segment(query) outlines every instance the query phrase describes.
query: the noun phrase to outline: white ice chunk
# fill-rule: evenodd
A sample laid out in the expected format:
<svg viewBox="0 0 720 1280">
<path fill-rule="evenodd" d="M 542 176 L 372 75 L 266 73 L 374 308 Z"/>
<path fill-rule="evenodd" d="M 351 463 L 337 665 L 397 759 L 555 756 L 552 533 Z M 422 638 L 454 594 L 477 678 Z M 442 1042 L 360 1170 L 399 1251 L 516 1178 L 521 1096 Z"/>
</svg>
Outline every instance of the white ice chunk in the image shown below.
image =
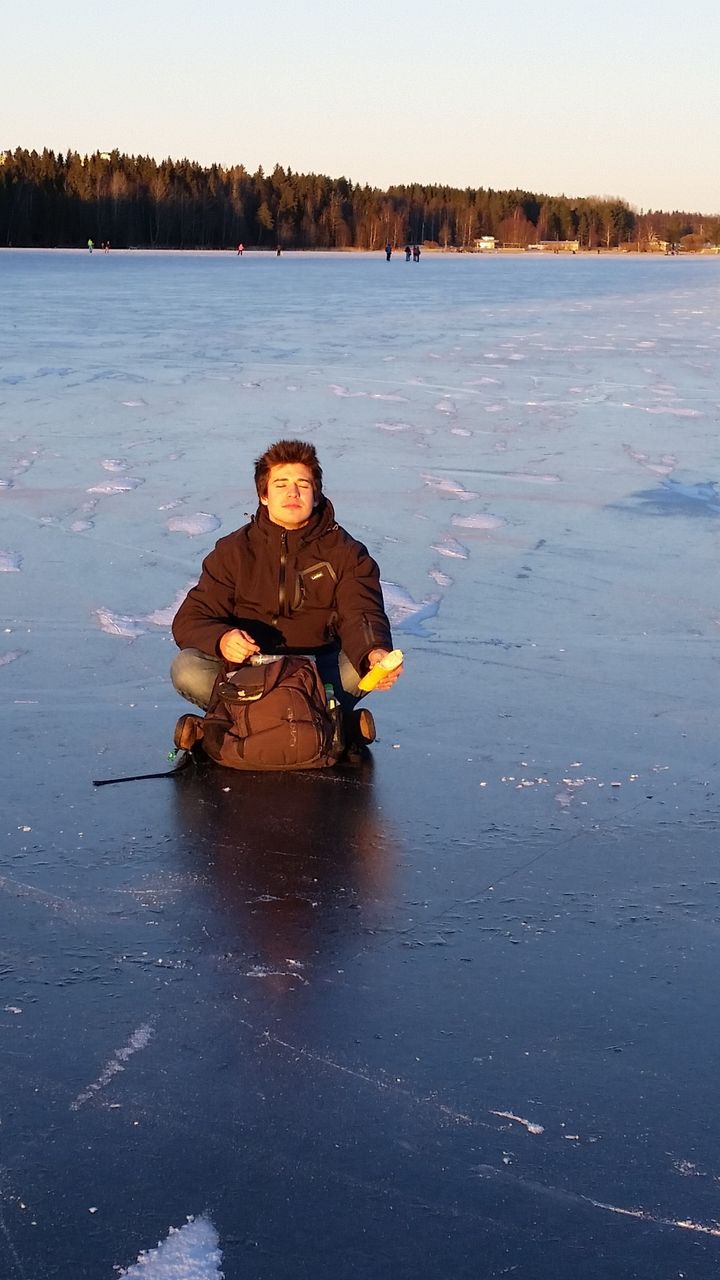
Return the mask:
<svg viewBox="0 0 720 1280">
<path fill-rule="evenodd" d="M 144 1251 L 138 1256 L 137 1262 L 118 1274 L 128 1280 L 222 1280 L 224 1274 L 221 1270 L 222 1256 L 217 1231 L 207 1217 L 189 1218 L 185 1225 L 177 1229 L 172 1227 L 166 1240 L 158 1244 L 157 1248 Z"/>
<path fill-rule="evenodd" d="M 19 572 L 22 562 L 22 556 L 17 552 L 6 550 L 0 550 L 0 572 Z"/>
</svg>

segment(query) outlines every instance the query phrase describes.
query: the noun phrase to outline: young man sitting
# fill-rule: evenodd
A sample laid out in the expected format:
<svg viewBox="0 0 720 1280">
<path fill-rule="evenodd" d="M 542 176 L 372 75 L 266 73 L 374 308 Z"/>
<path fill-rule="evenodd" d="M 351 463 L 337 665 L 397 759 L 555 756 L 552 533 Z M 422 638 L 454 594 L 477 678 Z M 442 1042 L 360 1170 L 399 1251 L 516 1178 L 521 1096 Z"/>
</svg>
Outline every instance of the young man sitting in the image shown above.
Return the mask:
<svg viewBox="0 0 720 1280">
<path fill-rule="evenodd" d="M 173 621 L 173 635 L 180 650 L 172 665 L 171 676 L 177 692 L 204 710 L 208 705 L 215 678 L 224 665 L 239 666 L 256 653 L 310 654 L 315 657 L 322 682 L 332 684 L 344 714 L 347 742 L 352 745 L 375 740 L 373 717 L 367 710 L 356 712 L 359 679 L 393 649 L 390 625 L 385 611 L 378 566 L 363 545 L 337 524 L 332 505 L 322 492 L 322 472 L 313 444 L 284 439 L 272 445 L 255 462 L 255 482 L 260 504 L 251 522 L 221 539 L 203 563 L 201 576 L 180 607 Z M 201 717 L 184 716 L 179 723 L 177 747 L 190 748 L 203 734 Z M 375 688 L 388 690 L 401 674 L 402 667 L 384 675 Z"/>
</svg>

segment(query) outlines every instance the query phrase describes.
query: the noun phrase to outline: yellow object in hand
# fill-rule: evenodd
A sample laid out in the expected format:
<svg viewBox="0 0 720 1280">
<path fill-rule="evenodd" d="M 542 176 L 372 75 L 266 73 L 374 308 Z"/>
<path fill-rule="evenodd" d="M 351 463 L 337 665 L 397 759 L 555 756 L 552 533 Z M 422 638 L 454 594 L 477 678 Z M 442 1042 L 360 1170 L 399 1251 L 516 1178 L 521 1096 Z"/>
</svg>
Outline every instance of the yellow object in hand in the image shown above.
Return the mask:
<svg viewBox="0 0 720 1280">
<path fill-rule="evenodd" d="M 398 668 L 403 663 L 404 657 L 403 652 L 398 649 L 394 649 L 370 669 L 359 682 L 358 689 L 363 692 L 369 692 L 373 690 L 386 674 Z"/>
</svg>

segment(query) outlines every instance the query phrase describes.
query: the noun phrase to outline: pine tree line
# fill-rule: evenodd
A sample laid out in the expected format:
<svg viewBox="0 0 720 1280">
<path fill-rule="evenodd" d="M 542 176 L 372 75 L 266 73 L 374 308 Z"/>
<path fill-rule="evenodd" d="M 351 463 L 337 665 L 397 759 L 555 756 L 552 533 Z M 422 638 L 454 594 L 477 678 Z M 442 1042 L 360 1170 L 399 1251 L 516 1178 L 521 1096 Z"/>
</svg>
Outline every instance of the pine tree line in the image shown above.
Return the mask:
<svg viewBox="0 0 720 1280">
<path fill-rule="evenodd" d="M 90 239 L 119 248 L 227 249 L 241 242 L 248 246 L 308 249 L 378 249 L 385 244 L 430 243 L 448 249 L 471 249 L 479 236 L 495 236 L 500 244 L 522 248 L 539 241 L 579 241 L 580 248 L 648 248 L 665 241 L 692 249 L 720 243 L 720 218 L 686 213 L 636 212 L 622 199 L 591 198 L 573 199 L 518 190 L 501 191 L 420 184 L 379 189 L 321 175 L 295 173 L 278 165 L 268 177 L 261 168 L 251 175 L 242 165 L 204 167 L 194 162 L 97 152 L 91 156 L 19 149 L 0 153 L 0 244 L 29 247 L 80 247 Z"/>
</svg>

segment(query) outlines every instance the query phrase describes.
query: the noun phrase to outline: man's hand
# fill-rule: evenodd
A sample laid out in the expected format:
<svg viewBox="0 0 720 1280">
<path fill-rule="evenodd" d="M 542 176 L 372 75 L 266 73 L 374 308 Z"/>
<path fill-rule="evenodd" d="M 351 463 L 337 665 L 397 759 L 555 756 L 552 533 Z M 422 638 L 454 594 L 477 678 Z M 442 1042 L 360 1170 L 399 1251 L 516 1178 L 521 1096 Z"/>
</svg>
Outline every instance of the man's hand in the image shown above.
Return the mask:
<svg viewBox="0 0 720 1280">
<path fill-rule="evenodd" d="M 403 672 L 403 666 L 402 664 L 396 669 L 385 674 L 375 687 L 378 690 L 387 690 L 396 682 Z M 374 649 L 368 655 L 368 659 L 369 669 L 371 669 L 379 662 L 388 655 L 390 651 L 383 649 Z"/>
<path fill-rule="evenodd" d="M 260 648 L 248 633 L 239 629 L 233 629 L 224 633 L 219 642 L 219 649 L 224 659 L 230 663 L 240 665 L 252 655 L 260 652 Z"/>
</svg>

